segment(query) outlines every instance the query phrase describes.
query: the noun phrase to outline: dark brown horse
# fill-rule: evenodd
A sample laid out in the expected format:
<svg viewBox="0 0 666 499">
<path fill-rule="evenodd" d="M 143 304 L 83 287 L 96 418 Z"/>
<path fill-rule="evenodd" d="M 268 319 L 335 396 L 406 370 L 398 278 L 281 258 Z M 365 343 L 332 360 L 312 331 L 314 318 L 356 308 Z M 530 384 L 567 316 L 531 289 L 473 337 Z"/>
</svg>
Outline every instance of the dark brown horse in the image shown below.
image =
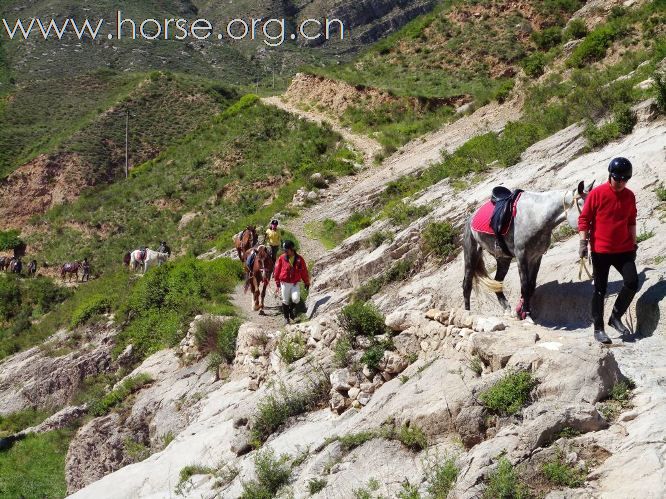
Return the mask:
<svg viewBox="0 0 666 499">
<path fill-rule="evenodd" d="M 260 315 L 264 315 L 264 299 L 274 268 L 274 262 L 271 256 L 270 248 L 262 245 L 244 252 L 244 261 L 246 262 L 252 251 L 257 251 L 251 269 L 247 269 L 247 262 L 245 265 L 248 275 L 245 289 L 247 292 L 248 286 L 252 290 L 254 302 L 254 310 L 259 311 Z"/>
<path fill-rule="evenodd" d="M 75 276 L 76 283 L 79 277 L 78 273 L 81 266 L 81 262 L 69 262 L 71 263 L 66 263 L 62 265 L 61 270 L 61 278 L 64 282 L 66 276 L 69 276 L 68 282 L 71 281 L 71 276 Z"/>
<path fill-rule="evenodd" d="M 245 253 L 256 245 L 258 241 L 258 236 L 256 230 L 256 226 L 250 225 L 239 234 L 236 234 L 233 239 L 236 250 L 237 250 L 238 256 L 241 261 L 244 261 L 244 257 Z"/>
</svg>

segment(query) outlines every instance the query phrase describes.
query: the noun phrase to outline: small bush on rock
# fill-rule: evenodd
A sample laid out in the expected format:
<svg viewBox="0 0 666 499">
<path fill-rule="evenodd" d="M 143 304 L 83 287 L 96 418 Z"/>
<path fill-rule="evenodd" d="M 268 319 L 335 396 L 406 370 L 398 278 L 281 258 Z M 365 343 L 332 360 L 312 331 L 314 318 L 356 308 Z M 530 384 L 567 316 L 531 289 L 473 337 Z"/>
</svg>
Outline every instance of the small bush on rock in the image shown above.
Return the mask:
<svg viewBox="0 0 666 499">
<path fill-rule="evenodd" d="M 325 488 L 327 483 L 328 482 L 324 479 L 311 479 L 308 483 L 308 489 L 310 494 L 313 495 L 319 492 Z"/>
<path fill-rule="evenodd" d="M 457 478 L 459 471 L 456 465 L 454 457 L 448 457 L 442 462 L 434 461 L 427 464 L 426 469 L 427 491 L 430 497 L 434 499 L 446 499 Z"/>
<path fill-rule="evenodd" d="M 411 425 L 403 424 L 397 434 L 398 440 L 404 445 L 410 449 L 416 451 L 420 451 L 427 448 L 427 437 L 421 428 L 415 425 Z"/>
<path fill-rule="evenodd" d="M 424 245 L 427 251 L 432 253 L 441 258 L 447 258 L 455 253 L 458 248 L 458 231 L 449 221 L 439 222 L 434 221 L 429 223 L 423 232 Z"/>
<path fill-rule="evenodd" d="M 483 499 L 527 499 L 529 496 L 527 489 L 520 481 L 518 474 L 506 457 L 501 457 L 496 470 L 489 475 L 487 487 L 483 495 Z"/>
<path fill-rule="evenodd" d="M 307 351 L 304 336 L 299 332 L 291 336 L 284 334 L 281 336 L 277 347 L 281 358 L 285 363 L 290 364 L 304 357 Z"/>
<path fill-rule="evenodd" d="M 275 497 L 278 491 L 290 481 L 292 473 L 291 466 L 287 455 L 276 457 L 274 451 L 269 449 L 263 452 L 258 452 L 254 459 L 256 479 L 243 484 L 243 491 L 240 497 L 242 499 L 271 499 Z"/>
<path fill-rule="evenodd" d="M 564 461 L 561 451 L 557 454 L 556 458 L 544 464 L 542 470 L 548 481 L 558 486 L 563 486 L 572 488 L 576 488 L 582 486 L 586 477 L 586 472 L 569 464 Z"/>
<path fill-rule="evenodd" d="M 101 416 L 108 413 L 114 407 L 120 404 L 132 394 L 153 381 L 152 377 L 147 374 L 143 373 L 126 379 L 117 387 L 99 399 L 90 404 L 90 413 L 95 416 Z"/>
<path fill-rule="evenodd" d="M 384 317 L 372 304 L 356 302 L 343 307 L 338 317 L 342 328 L 353 337 L 360 335 L 367 336 L 382 335 L 386 330 Z"/>
<path fill-rule="evenodd" d="M 571 20 L 563 32 L 564 40 L 576 40 L 582 38 L 587 35 L 588 31 L 585 23 L 583 19 L 578 18 Z"/>
<path fill-rule="evenodd" d="M 511 373 L 505 376 L 491 387 L 480 393 L 479 398 L 483 405 L 489 409 L 493 413 L 501 415 L 512 415 L 517 413 L 528 402 L 530 394 L 536 383 L 532 376 L 529 372 L 522 371 L 522 372 Z"/>
</svg>

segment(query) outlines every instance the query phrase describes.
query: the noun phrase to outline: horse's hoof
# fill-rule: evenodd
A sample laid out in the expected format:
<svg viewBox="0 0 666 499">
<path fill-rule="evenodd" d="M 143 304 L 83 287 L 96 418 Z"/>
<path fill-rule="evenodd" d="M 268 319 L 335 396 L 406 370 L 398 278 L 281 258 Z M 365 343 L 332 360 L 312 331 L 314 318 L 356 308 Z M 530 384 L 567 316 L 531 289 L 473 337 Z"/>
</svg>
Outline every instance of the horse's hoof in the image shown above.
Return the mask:
<svg viewBox="0 0 666 499">
<path fill-rule="evenodd" d="M 263 316 L 266 315 L 264 310 L 262 309 L 259 310 L 259 315 Z"/>
</svg>

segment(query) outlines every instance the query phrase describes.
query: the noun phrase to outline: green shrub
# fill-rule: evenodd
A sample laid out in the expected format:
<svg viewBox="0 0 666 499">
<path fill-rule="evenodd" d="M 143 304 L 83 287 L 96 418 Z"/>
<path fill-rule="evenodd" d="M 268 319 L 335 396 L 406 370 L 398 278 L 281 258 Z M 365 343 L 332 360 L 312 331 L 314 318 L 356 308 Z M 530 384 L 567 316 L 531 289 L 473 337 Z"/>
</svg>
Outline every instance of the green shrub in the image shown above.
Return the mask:
<svg viewBox="0 0 666 499">
<path fill-rule="evenodd" d="M 468 365 L 471 370 L 478 376 L 482 376 L 481 375 L 483 371 L 483 364 L 479 357 L 475 356 L 473 356 Z"/>
<path fill-rule="evenodd" d="M 539 52 L 535 52 L 535 53 L 523 59 L 520 64 L 523 69 L 528 77 L 532 78 L 536 78 L 540 76 L 544 73 L 544 69 L 547 63 L 546 57 L 543 53 Z"/>
<path fill-rule="evenodd" d="M 353 302 L 367 302 L 385 286 L 391 283 L 405 280 L 408 276 L 413 264 L 412 259 L 403 259 L 394 264 L 384 273 L 377 277 L 370 279 L 355 290 L 352 295 Z"/>
<path fill-rule="evenodd" d="M 387 206 L 384 211 L 384 215 L 394 223 L 400 226 L 405 226 L 413 221 L 426 215 L 431 211 L 431 208 L 427 206 L 418 206 L 403 202 L 404 201 L 398 201 Z"/>
<path fill-rule="evenodd" d="M 508 98 L 510 94 L 513 89 L 515 84 L 514 80 L 504 80 L 495 88 L 492 95 L 493 99 L 501 103 L 505 102 Z"/>
<path fill-rule="evenodd" d="M 626 104 L 623 103 L 616 106 L 614 110 L 613 117 L 614 122 L 617 126 L 619 133 L 623 135 L 631 134 L 637 122 L 637 118 L 635 112 Z"/>
<path fill-rule="evenodd" d="M 433 221 L 427 225 L 422 234 L 425 248 L 428 252 L 432 253 L 441 258 L 447 258 L 453 255 L 459 247 L 458 237 L 459 238 L 458 230 L 448 221 L 440 222 Z"/>
<path fill-rule="evenodd" d="M 555 46 L 560 44 L 562 40 L 562 33 L 560 28 L 556 26 L 552 26 L 541 31 L 534 31 L 531 36 L 532 40 L 539 49 L 546 51 Z"/>
<path fill-rule="evenodd" d="M 370 246 L 375 249 L 383 244 L 388 241 L 392 241 L 393 236 L 392 233 L 385 231 L 376 231 L 370 236 L 369 241 Z"/>
<path fill-rule="evenodd" d="M 397 439 L 404 445 L 411 450 L 416 451 L 420 451 L 427 448 L 427 437 L 421 428 L 415 425 L 411 425 L 403 424 L 397 434 Z"/>
<path fill-rule="evenodd" d="M 520 481 L 519 477 L 512 464 L 504 456 L 500 459 L 496 470 L 489 475 L 488 483 L 483 495 L 484 499 L 527 499 L 529 496 L 527 489 Z"/>
<path fill-rule="evenodd" d="M 574 428 L 567 426 L 566 426 L 559 431 L 556 436 L 556 439 L 563 438 L 573 438 L 580 435 L 581 433 L 580 431 Z"/>
<path fill-rule="evenodd" d="M 338 316 L 340 324 L 345 331 L 353 337 L 360 335 L 367 336 L 374 336 L 383 334 L 386 331 L 385 320 L 383 316 L 372 304 L 357 302 L 344 306 Z"/>
<path fill-rule="evenodd" d="M 561 450 L 557 454 L 556 458 L 543 464 L 542 469 L 543 472 L 548 481 L 558 486 L 562 486 L 572 488 L 580 487 L 584 484 L 586 476 L 586 472 L 571 465 L 565 462 L 562 455 Z"/>
<path fill-rule="evenodd" d="M 330 389 L 330 382 L 328 377 L 323 373 L 316 378 L 310 380 L 309 386 L 302 390 L 287 389 L 284 385 L 267 396 L 258 403 L 251 425 L 251 433 L 254 445 L 258 447 L 264 442 L 291 417 L 304 413 L 315 408 L 324 401 L 328 401 Z"/>
<path fill-rule="evenodd" d="M 602 125 L 599 127 L 592 123 L 589 123 L 585 130 L 584 134 L 592 148 L 600 147 L 616 139 L 620 136 L 620 131 L 616 122 L 612 121 Z"/>
<path fill-rule="evenodd" d="M 70 326 L 73 328 L 86 323 L 93 317 L 108 312 L 111 307 L 109 298 L 105 296 L 97 295 L 89 297 L 75 309 L 70 322 Z"/>
<path fill-rule="evenodd" d="M 327 484 L 327 480 L 323 479 L 316 479 L 314 478 L 309 480 L 308 485 L 308 490 L 311 496 L 319 492 L 325 488 Z"/>
<path fill-rule="evenodd" d="M 631 391 L 635 388 L 635 384 L 630 380 L 626 381 L 621 381 L 617 383 L 612 387 L 610 396 L 612 400 L 621 402 L 625 402 L 629 399 L 631 395 Z"/>
<path fill-rule="evenodd" d="M 241 499 L 271 499 L 276 497 L 278 491 L 290 481 L 292 474 L 291 466 L 289 462 L 289 457 L 285 455 L 278 458 L 275 455 L 273 450 L 268 449 L 262 452 L 258 452 L 254 459 L 256 479 L 243 484 L 243 491 L 241 495 Z"/>
<path fill-rule="evenodd" d="M 658 109 L 663 113 L 666 113 L 666 72 L 655 72 L 653 75 L 654 84 L 656 91 L 656 97 Z"/>
<path fill-rule="evenodd" d="M 577 18 L 576 19 L 572 19 L 564 30 L 563 33 L 564 40 L 574 40 L 582 38 L 587 35 L 588 32 L 587 27 L 583 19 Z"/>
<path fill-rule="evenodd" d="M 377 342 L 379 343 L 375 343 L 366 349 L 361 358 L 361 362 L 366 365 L 369 369 L 374 370 L 378 370 L 386 348 L 383 343 Z"/>
<path fill-rule="evenodd" d="M 215 362 L 216 366 L 223 361 L 229 363 L 233 361 L 235 357 L 236 341 L 239 329 L 242 322 L 239 318 L 230 318 L 223 321 L 213 317 L 206 317 L 197 323 L 195 334 L 195 340 L 200 351 L 205 354 L 209 353 L 219 358 L 220 362 Z"/>
<path fill-rule="evenodd" d="M 421 494 L 420 496 L 419 490 L 417 486 L 413 485 L 407 480 L 401 484 L 401 489 L 397 495 L 397 499 L 421 499 Z"/>
<path fill-rule="evenodd" d="M 0 251 L 9 251 L 14 249 L 22 245 L 23 243 L 19 236 L 19 231 L 15 230 L 10 230 L 6 231 L 0 231 Z"/>
<path fill-rule="evenodd" d="M 483 405 L 489 409 L 492 413 L 503 415 L 511 415 L 515 414 L 528 402 L 530 394 L 536 383 L 531 374 L 525 371 L 510 373 L 506 375 L 491 387 L 480 393 L 479 398 Z"/>
<path fill-rule="evenodd" d="M 153 381 L 150 375 L 142 373 L 126 379 L 117 387 L 99 399 L 94 401 L 90 406 L 89 413 L 95 416 L 101 416 L 106 414 L 113 408 L 119 405 L 124 401 L 132 394 Z"/>
<path fill-rule="evenodd" d="M 348 335 L 344 335 L 338 339 L 334 346 L 334 364 L 338 367 L 344 367 L 348 366 L 348 358 L 349 354 L 352 349 L 352 343 Z"/>
<path fill-rule="evenodd" d="M 663 183 L 660 183 L 658 187 L 655 189 L 655 193 L 657 197 L 660 202 L 666 202 L 666 187 L 664 187 Z"/>
<path fill-rule="evenodd" d="M 455 463 L 455 459 L 451 457 L 445 459 L 442 463 L 436 461 L 428 463 L 426 467 L 426 471 L 427 491 L 430 497 L 434 499 L 446 499 L 457 478 L 459 471 Z"/>
<path fill-rule="evenodd" d="M 572 67 L 581 67 L 592 62 L 600 60 L 605 57 L 607 49 L 614 40 L 622 36 L 627 31 L 620 22 L 611 22 L 602 25 L 596 28 L 586 36 L 582 42 L 576 47 L 567 61 L 567 64 Z"/>
<path fill-rule="evenodd" d="M 7 278 L 0 278 L 0 321 L 6 321 L 15 316 L 19 313 L 21 305 L 21 291 L 19 285 L 18 280 L 12 276 L 8 276 Z"/>
<path fill-rule="evenodd" d="M 278 345 L 278 351 L 282 360 L 286 363 L 290 364 L 304 357 L 307 351 L 304 336 L 299 332 L 295 333 L 297 334 L 289 335 L 285 333 L 281 336 Z"/>
</svg>

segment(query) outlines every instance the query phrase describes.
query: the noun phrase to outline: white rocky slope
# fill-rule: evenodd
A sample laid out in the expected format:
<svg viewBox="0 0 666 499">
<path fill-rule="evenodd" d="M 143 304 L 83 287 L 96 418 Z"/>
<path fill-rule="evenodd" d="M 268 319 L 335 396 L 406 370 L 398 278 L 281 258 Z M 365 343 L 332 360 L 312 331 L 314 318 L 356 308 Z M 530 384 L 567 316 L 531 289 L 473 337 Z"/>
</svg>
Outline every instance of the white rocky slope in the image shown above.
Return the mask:
<svg viewBox="0 0 666 499">
<path fill-rule="evenodd" d="M 315 268 L 310 300 L 322 302 L 315 320 L 289 329 L 304 332 L 310 355 L 287 367 L 275 351 L 277 333 L 246 324 L 241 330 L 236 360 L 229 381 L 205 375 L 205 360 L 182 368 L 169 352 L 157 353 L 135 371 L 149 371 L 157 381 L 140 393 L 127 421 L 116 421 L 111 433 L 131 432 L 133 420 L 148 428 L 143 438 L 156 453 L 141 462 L 126 466 L 77 491 L 73 497 L 173 497 L 181 468 L 191 464 L 239 470 L 232 480 L 197 474 L 179 490 L 188 497 L 239 497 L 244 484 L 255 477 L 249 434 L 258 403 L 284 385 L 292 394 L 331 370 L 330 408 L 322 408 L 291 419 L 285 427 L 269 438 L 263 447 L 298 458 L 289 489 L 295 497 L 308 497 L 310 479 L 325 479 L 326 486 L 316 497 L 351 497 L 373 477 L 381 484 L 377 494 L 393 498 L 407 480 L 425 493 L 428 463 L 453 455 L 461 472 L 449 497 L 478 497 L 501 454 L 528 470 L 537 470 L 561 448 L 571 463 L 590 470 L 583 488 L 549 492 L 549 497 L 665 497 L 666 419 L 665 319 L 664 210 L 653 189 L 666 181 L 666 121 L 646 113 L 632 135 L 586 155 L 580 127 L 573 126 L 529 148 L 518 165 L 495 173 L 460 193 L 443 182 L 424 191 L 415 202 L 433 204 L 433 213 L 397 233 L 394 241 L 371 251 L 361 242 L 386 224 L 382 222 L 356 235 L 321 260 Z M 590 338 L 588 311 L 590 283 L 577 281 L 576 238 L 554 244 L 542 262 L 534 308 L 537 325 L 468 315 L 455 309 L 461 304 L 462 257 L 444 265 L 428 262 L 406 282 L 392 285 L 373 298 L 395 333 L 396 353 L 386 355 L 379 372 L 353 373 L 331 367 L 332 346 L 340 331 L 334 315 L 353 287 L 380 273 L 398 259 L 418 253 L 418 234 L 431 218 L 460 221 L 499 184 L 536 190 L 573 188 L 581 179 L 603 181 L 609 158 L 622 154 L 634 161 L 635 175 L 630 184 L 639 202 L 639 232 L 654 231 L 654 236 L 641 243 L 638 255 L 641 288 L 630 315 L 642 336 L 637 342 L 604 349 Z M 489 418 L 476 396 L 511 369 L 528 369 L 539 382 L 532 401 L 518 418 Z M 98 477 L 84 474 L 105 461 L 110 471 L 125 464 L 122 446 L 90 430 L 108 423 L 99 417 L 78 433 L 67 460 L 81 467 L 69 484 L 72 492 Z M 394 439 L 376 438 L 348 451 L 334 437 L 378 428 L 388 422 L 397 427 L 408 424 L 422 427 L 428 439 L 428 450 L 413 452 Z M 599 404 L 625 375 L 637 384 L 631 409 L 609 423 L 599 412 Z M 478 293 L 473 300 L 473 311 L 485 315 L 500 312 L 495 299 Z M 510 298 L 517 300 L 517 276 L 514 268 L 505 279 Z M 553 441 L 565 426 L 581 431 L 581 436 Z M 483 375 L 478 377 L 469 364 L 474 355 L 483 361 Z M 161 451 L 159 442 L 169 430 L 176 438 Z M 80 450 L 92 445 L 101 451 L 82 460 Z M 618 292 L 617 275 L 612 273 L 610 291 Z M 351 191 L 346 199 L 352 207 L 356 199 Z M 443 310 L 436 313 L 425 314 L 433 306 Z"/>
</svg>

